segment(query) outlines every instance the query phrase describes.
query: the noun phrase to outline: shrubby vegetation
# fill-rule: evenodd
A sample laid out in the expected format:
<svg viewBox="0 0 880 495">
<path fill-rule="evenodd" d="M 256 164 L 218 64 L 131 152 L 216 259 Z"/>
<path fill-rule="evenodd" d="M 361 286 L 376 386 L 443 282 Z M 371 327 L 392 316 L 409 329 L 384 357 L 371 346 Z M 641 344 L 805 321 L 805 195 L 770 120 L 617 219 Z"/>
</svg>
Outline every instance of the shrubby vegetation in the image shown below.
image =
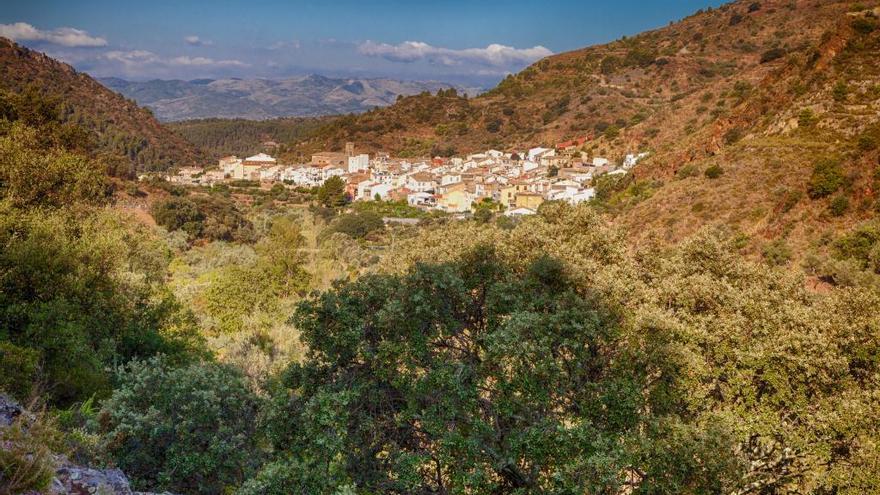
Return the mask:
<svg viewBox="0 0 880 495">
<path fill-rule="evenodd" d="M 132 362 L 121 370 L 117 378 L 119 385 L 104 403 L 99 419 L 107 451 L 138 487 L 156 487 L 188 494 L 217 494 L 240 485 L 260 462 L 255 418 L 259 408 L 259 401 L 240 372 L 230 367 L 216 364 L 197 364 L 181 367 L 170 366 L 160 359 Z"/>
<path fill-rule="evenodd" d="M 246 218 L 232 200 L 218 195 L 203 196 L 171 197 L 154 203 L 151 212 L 157 223 L 170 231 L 182 230 L 192 239 L 203 239 L 242 242 L 253 242 L 256 238 L 252 223 Z"/>
</svg>

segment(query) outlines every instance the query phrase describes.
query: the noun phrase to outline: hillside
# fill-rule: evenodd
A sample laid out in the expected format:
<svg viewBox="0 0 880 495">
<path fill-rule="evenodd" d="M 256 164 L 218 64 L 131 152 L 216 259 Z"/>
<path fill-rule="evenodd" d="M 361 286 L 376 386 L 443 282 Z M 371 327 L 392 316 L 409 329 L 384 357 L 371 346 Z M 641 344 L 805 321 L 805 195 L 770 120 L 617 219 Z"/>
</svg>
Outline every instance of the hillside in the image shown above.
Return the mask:
<svg viewBox="0 0 880 495">
<path fill-rule="evenodd" d="M 207 118 L 238 118 L 255 120 L 299 116 L 316 116 L 362 112 L 377 107 L 383 107 L 394 103 L 398 97 L 446 89 L 454 86 L 440 82 L 401 81 L 390 79 L 344 79 L 310 75 L 280 80 L 255 79 L 251 80 L 240 79 L 158 80 L 136 82 L 113 78 L 100 79 L 101 83 L 151 109 L 161 121 L 171 121 Z"/>
<path fill-rule="evenodd" d="M 212 160 L 229 155 L 248 156 L 264 150 L 272 152 L 284 151 L 284 144 L 301 138 L 330 122 L 337 117 L 300 117 L 263 120 L 227 119 L 200 119 L 166 123 L 167 127 L 207 153 Z M 262 142 L 273 141 L 282 145 L 279 149 L 266 149 Z"/>
<path fill-rule="evenodd" d="M 103 86 L 86 74 L 78 72 L 71 66 L 55 60 L 39 52 L 20 46 L 5 38 L 0 38 L 0 89 L 16 93 L 32 87 L 44 96 L 58 99 L 63 104 L 66 121 L 80 125 L 93 133 L 99 151 L 127 158 L 136 170 L 162 170 L 174 166 L 193 164 L 203 159 L 201 151 L 160 124 L 149 111 Z"/>
<path fill-rule="evenodd" d="M 667 242 L 681 239 L 704 225 L 722 225 L 742 232 L 752 240 L 749 248 L 758 253 L 770 239 L 790 238 L 793 251 L 803 253 L 827 231 L 841 231 L 876 215 L 878 116 L 880 106 L 880 38 L 878 2 L 796 0 L 739 1 L 695 14 L 668 26 L 606 44 L 551 56 L 502 81 L 496 88 L 472 100 L 449 94 L 409 96 L 393 106 L 339 119 L 293 145 L 292 150 L 338 149 L 348 140 L 363 148 L 390 151 L 405 156 L 446 155 L 493 148 L 508 149 L 551 144 L 575 137 L 590 136 L 582 150 L 588 155 L 620 159 L 625 153 L 649 150 L 653 155 L 636 169 L 633 180 L 623 181 L 607 208 L 638 242 L 654 237 Z M 818 159 L 833 161 L 832 174 L 841 178 L 829 193 L 815 194 L 807 190 Z M 703 171 L 716 164 L 722 177 L 709 180 Z"/>
</svg>

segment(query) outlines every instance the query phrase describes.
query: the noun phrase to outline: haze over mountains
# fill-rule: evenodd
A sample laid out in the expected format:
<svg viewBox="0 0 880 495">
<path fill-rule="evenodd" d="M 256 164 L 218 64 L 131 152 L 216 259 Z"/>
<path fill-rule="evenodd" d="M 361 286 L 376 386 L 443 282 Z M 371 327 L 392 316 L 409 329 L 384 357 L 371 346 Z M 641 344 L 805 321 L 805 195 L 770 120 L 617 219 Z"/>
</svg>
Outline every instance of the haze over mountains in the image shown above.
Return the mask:
<svg viewBox="0 0 880 495">
<path fill-rule="evenodd" d="M 352 79 L 330 78 L 318 74 L 279 80 L 232 78 L 228 79 L 156 80 L 137 82 L 114 78 L 99 79 L 101 83 L 151 109 L 160 121 L 175 121 L 202 118 L 242 118 L 256 120 L 295 116 L 317 116 L 360 112 L 393 104 L 399 97 L 452 88 L 471 95 L 479 93 L 479 88 L 466 88 L 436 81 L 403 81 L 391 79 Z"/>
</svg>

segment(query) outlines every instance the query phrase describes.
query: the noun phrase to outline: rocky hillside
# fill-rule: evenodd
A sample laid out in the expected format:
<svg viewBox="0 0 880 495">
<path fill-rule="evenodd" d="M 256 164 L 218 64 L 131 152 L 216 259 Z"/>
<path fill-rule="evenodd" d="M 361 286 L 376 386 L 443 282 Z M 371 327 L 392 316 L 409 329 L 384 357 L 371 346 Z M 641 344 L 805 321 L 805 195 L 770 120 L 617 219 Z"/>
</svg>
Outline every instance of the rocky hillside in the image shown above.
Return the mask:
<svg viewBox="0 0 880 495">
<path fill-rule="evenodd" d="M 196 163 L 204 157 L 199 149 L 164 127 L 155 119 L 150 111 L 106 88 L 86 74 L 78 72 L 72 67 L 51 58 L 39 52 L 20 46 L 5 38 L 0 38 L 0 90 L 20 92 L 28 88 L 34 88 L 43 95 L 60 100 L 64 104 L 66 121 L 78 124 L 93 133 L 99 151 L 121 156 L 131 161 L 137 170 L 159 170 L 171 167 Z"/>
<path fill-rule="evenodd" d="M 448 94 L 408 97 L 394 106 L 335 121 L 295 145 L 302 149 L 339 148 L 348 139 L 363 147 L 413 155 L 460 153 L 492 147 L 509 149 L 589 136 L 582 152 L 618 159 L 625 153 L 650 150 L 653 156 L 638 167 L 633 179 L 622 182 L 607 207 L 638 239 L 678 240 L 704 225 L 722 225 L 744 232 L 758 251 L 770 240 L 790 239 L 792 249 L 821 239 L 824 231 L 846 229 L 876 215 L 877 159 L 880 132 L 880 37 L 878 0 L 860 2 L 819 0 L 739 0 L 715 9 L 701 11 L 669 26 L 609 43 L 549 57 L 508 78 L 487 93 L 471 100 Z M 831 177 L 823 189 L 823 177 Z"/>
<path fill-rule="evenodd" d="M 407 96 L 454 87 L 441 82 L 402 81 L 389 79 L 343 79 L 310 75 L 282 80 L 255 79 L 247 80 L 237 78 L 216 80 L 204 79 L 187 81 L 177 80 L 156 80 L 135 82 L 114 78 L 100 79 L 101 83 L 153 110 L 161 121 L 174 121 L 205 118 L 239 118 L 255 120 L 295 116 L 317 116 L 360 112 L 393 104 L 399 96 Z"/>
</svg>

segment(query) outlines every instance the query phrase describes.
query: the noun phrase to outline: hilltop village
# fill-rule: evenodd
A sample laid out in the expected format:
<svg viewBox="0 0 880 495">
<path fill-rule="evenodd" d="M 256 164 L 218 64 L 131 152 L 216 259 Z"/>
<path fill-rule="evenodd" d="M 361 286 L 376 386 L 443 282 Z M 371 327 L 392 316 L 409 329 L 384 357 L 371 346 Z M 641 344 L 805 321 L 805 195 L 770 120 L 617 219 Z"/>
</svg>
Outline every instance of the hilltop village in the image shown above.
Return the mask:
<svg viewBox="0 0 880 495">
<path fill-rule="evenodd" d="M 393 158 L 386 153 L 369 154 L 356 152 L 354 143 L 347 143 L 343 152 L 321 152 L 313 154 L 309 163 L 297 164 L 284 164 L 269 154 L 261 153 L 245 158 L 230 156 L 220 158 L 216 168 L 187 167 L 165 177 L 171 183 L 190 186 L 211 186 L 239 181 L 250 181 L 268 188 L 280 183 L 291 189 L 319 187 L 332 177 L 340 177 L 344 182 L 347 195 L 353 201 L 385 200 L 406 201 L 410 206 L 454 214 L 466 214 L 477 203 L 490 200 L 496 202 L 508 217 L 534 214 L 544 201 L 556 200 L 576 204 L 593 199 L 596 190 L 591 186 L 594 179 L 605 174 L 625 174 L 648 153 L 629 154 L 619 163 L 600 157 L 592 157 L 580 150 L 587 137 L 556 144 L 553 148 L 537 147 L 522 151 L 504 152 L 492 149 L 459 157 L 414 159 Z"/>
</svg>

